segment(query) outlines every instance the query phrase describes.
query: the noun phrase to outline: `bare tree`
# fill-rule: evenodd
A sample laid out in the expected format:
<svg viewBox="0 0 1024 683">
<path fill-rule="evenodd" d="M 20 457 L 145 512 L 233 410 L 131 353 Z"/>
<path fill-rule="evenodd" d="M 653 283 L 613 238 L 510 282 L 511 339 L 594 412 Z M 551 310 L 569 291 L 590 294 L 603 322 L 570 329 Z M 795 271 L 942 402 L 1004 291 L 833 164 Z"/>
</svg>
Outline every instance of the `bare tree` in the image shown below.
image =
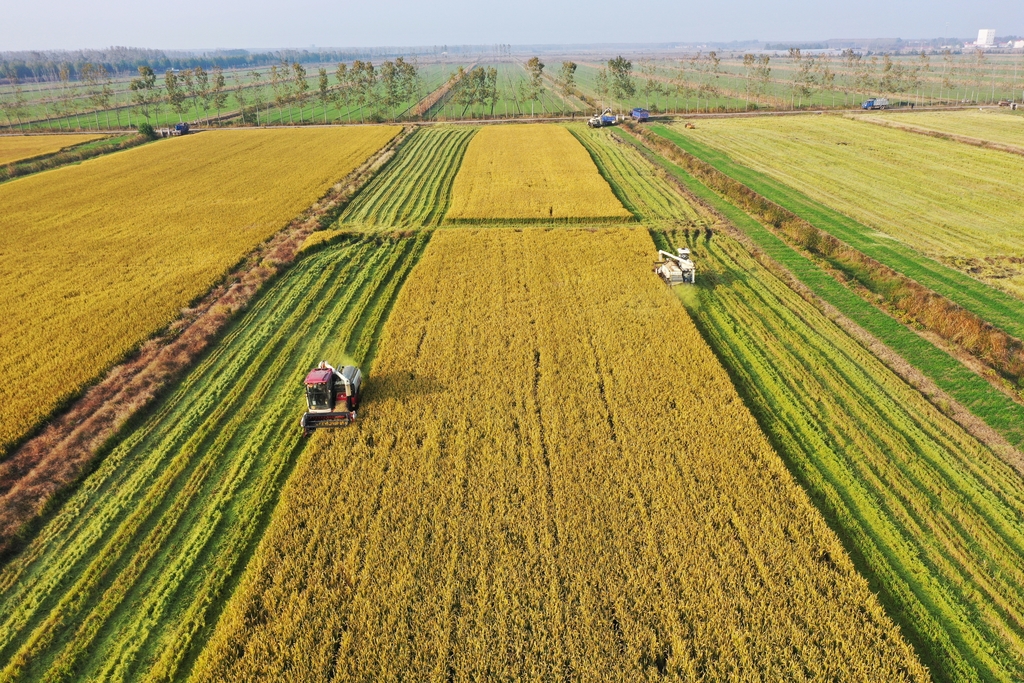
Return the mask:
<svg viewBox="0 0 1024 683">
<path fill-rule="evenodd" d="M 214 76 L 210 92 L 210 98 L 217 112 L 218 120 L 220 116 L 220 111 L 226 104 L 228 98 L 228 94 L 226 90 L 226 83 L 222 68 L 218 66 L 214 72 Z"/>
<path fill-rule="evenodd" d="M 261 126 L 260 113 L 262 107 L 266 101 L 265 96 L 264 87 L 262 81 L 262 75 L 258 70 L 254 70 L 249 73 L 252 78 L 252 83 L 251 90 L 253 105 L 256 111 L 256 120 L 257 126 Z"/>
<path fill-rule="evenodd" d="M 339 104 L 340 108 L 347 110 L 350 98 L 351 78 L 351 74 L 348 69 L 348 65 L 342 62 L 338 62 L 335 74 L 335 79 L 337 83 L 337 91 L 334 98 Z M 347 120 L 351 122 L 351 112 L 346 110 L 347 116 Z"/>
<path fill-rule="evenodd" d="M 299 107 L 300 119 L 300 123 L 304 123 L 303 114 L 304 104 L 308 96 L 309 84 L 306 78 L 306 70 L 299 62 L 295 61 L 291 65 L 293 77 L 294 98 Z"/>
<path fill-rule="evenodd" d="M 317 98 L 323 109 L 324 123 L 327 124 L 327 111 L 331 98 L 329 77 L 326 68 L 320 67 L 318 70 L 318 87 Z"/>
<path fill-rule="evenodd" d="M 545 65 L 538 57 L 534 56 L 529 59 L 526 64 L 526 69 L 529 76 L 527 97 L 531 102 L 531 116 L 534 115 L 533 103 L 539 101 L 541 95 L 544 91 L 543 82 L 543 72 Z"/>
</svg>

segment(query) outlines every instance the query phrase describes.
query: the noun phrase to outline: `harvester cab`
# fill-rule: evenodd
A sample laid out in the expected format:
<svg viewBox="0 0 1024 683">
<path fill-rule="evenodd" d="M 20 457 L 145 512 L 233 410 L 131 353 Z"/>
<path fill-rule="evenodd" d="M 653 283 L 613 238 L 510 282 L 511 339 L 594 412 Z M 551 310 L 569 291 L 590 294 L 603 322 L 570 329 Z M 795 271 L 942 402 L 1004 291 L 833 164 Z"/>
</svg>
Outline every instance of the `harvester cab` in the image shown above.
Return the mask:
<svg viewBox="0 0 1024 683">
<path fill-rule="evenodd" d="M 344 366 L 341 370 L 337 370 L 323 360 L 317 367 L 309 372 L 304 381 L 307 409 L 301 420 L 301 425 L 304 435 L 308 436 L 317 428 L 329 428 L 345 426 L 356 419 L 356 412 L 361 396 L 361 370 L 353 366 Z"/>
<path fill-rule="evenodd" d="M 686 248 L 679 248 L 676 255 L 659 249 L 659 253 L 664 259 L 656 263 L 655 271 L 668 285 L 687 284 L 695 284 L 696 267 L 691 259 L 690 250 Z"/>
</svg>

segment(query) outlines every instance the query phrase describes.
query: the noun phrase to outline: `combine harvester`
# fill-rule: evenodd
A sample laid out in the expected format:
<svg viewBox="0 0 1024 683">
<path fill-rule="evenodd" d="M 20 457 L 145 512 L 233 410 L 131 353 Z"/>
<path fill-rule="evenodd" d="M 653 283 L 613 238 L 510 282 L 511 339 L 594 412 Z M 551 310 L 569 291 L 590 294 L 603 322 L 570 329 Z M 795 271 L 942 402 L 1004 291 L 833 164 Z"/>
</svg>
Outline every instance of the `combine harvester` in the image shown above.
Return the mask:
<svg viewBox="0 0 1024 683">
<path fill-rule="evenodd" d="M 657 262 L 654 270 L 668 285 L 687 284 L 695 284 L 696 266 L 690 258 L 690 250 L 686 248 L 679 248 L 677 256 L 663 250 L 659 250 L 659 256 L 663 256 L 664 260 Z"/>
<path fill-rule="evenodd" d="M 611 108 L 607 108 L 600 114 L 596 115 L 589 119 L 588 126 L 592 128 L 597 128 L 615 125 L 618 121 Z"/>
<path fill-rule="evenodd" d="M 362 377 L 360 369 L 354 366 L 345 366 L 339 371 L 325 361 L 321 361 L 317 368 L 310 371 L 304 381 L 308 411 L 302 416 L 301 425 L 304 436 L 309 436 L 315 429 L 341 427 L 345 426 L 356 420 L 356 412 L 361 396 L 361 385 Z"/>
</svg>

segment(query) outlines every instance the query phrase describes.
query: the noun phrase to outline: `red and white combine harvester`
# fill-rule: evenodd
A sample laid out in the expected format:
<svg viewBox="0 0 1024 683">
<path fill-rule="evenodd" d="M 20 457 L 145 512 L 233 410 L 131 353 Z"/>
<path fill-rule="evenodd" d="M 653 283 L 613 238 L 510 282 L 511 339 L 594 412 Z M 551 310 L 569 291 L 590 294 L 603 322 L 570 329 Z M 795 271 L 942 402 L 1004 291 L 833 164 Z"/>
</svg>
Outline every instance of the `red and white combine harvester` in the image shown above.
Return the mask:
<svg viewBox="0 0 1024 683">
<path fill-rule="evenodd" d="M 307 404 L 307 411 L 301 419 L 301 426 L 306 437 L 318 428 L 329 428 L 346 426 L 356 419 L 356 412 L 361 396 L 361 384 L 362 378 L 360 369 L 353 366 L 345 366 L 339 371 L 325 361 L 321 361 L 317 368 L 310 371 L 304 381 Z"/>
</svg>

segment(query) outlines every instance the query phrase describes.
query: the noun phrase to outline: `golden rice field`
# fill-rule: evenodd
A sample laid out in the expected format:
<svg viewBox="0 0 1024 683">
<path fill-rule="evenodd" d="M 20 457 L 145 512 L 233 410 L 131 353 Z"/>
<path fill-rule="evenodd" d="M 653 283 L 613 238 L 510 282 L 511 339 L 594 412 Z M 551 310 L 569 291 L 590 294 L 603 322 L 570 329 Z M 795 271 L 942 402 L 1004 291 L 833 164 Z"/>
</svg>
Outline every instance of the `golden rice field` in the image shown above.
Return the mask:
<svg viewBox="0 0 1024 683">
<path fill-rule="evenodd" d="M 970 110 L 949 112 L 916 112 L 912 115 L 858 115 L 856 118 L 871 122 L 904 126 L 980 139 L 992 142 L 1024 148 L 1024 115 L 996 110 Z"/>
<path fill-rule="evenodd" d="M 168 140 L 5 183 L 0 190 L 0 307 L 4 312 L 4 333 L 0 337 L 0 454 L 63 401 L 179 314 L 181 308 L 201 295 L 256 245 L 270 236 L 396 135 L 398 127 L 210 132 Z"/>
<path fill-rule="evenodd" d="M 957 266 L 965 259 L 985 259 L 985 269 L 978 277 L 1024 297 L 1024 232 L 1021 228 L 1021 208 L 1024 204 L 1024 157 L 902 131 L 835 116 L 802 116 L 717 120 L 704 121 L 694 130 L 680 131 L 698 141 L 724 151 L 737 162 L 766 173 L 817 200 L 929 256 Z"/>
<path fill-rule="evenodd" d="M 403 290 L 386 325 L 360 422 L 334 434 L 317 433 L 302 455 L 256 553 L 192 673 L 195 681 L 299 680 L 543 680 L 636 681 L 666 676 L 684 680 L 928 680 L 928 674 L 854 568 L 840 544 L 771 447 L 720 365 L 673 294 L 649 271 L 654 248 L 646 229 L 605 230 L 455 229 L 437 232 Z"/>
<path fill-rule="evenodd" d="M 630 220 L 633 216 L 616 198 L 584 147 L 564 127 L 551 124 L 485 126 L 472 138 L 454 183 L 447 219 L 459 222 L 479 222 L 486 219 L 504 221 L 577 221 L 581 219 Z"/>
<path fill-rule="evenodd" d="M 42 155 L 54 153 L 69 147 L 107 137 L 107 135 L 85 134 L 77 135 L 50 135 L 0 136 L 0 164 L 7 164 Z"/>
</svg>

